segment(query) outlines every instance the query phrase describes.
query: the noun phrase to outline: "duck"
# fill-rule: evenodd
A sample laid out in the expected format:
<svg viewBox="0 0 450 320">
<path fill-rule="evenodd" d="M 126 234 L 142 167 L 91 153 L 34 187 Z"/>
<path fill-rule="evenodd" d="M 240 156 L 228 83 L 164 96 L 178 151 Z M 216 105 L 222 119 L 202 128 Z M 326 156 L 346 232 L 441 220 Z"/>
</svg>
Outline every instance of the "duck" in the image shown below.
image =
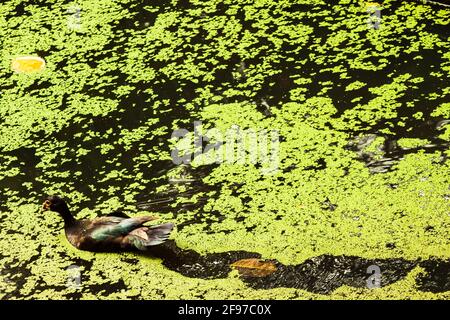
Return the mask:
<svg viewBox="0 0 450 320">
<path fill-rule="evenodd" d="M 130 250 L 137 249 L 141 251 L 145 251 L 152 247 L 162 244 L 169 238 L 170 234 L 174 227 L 174 223 L 166 223 L 153 226 L 146 226 L 143 224 L 157 219 L 156 217 L 148 216 L 131 217 L 120 211 L 115 211 L 107 215 L 90 219 L 77 220 L 72 214 L 66 201 L 60 196 L 53 195 L 46 198 L 42 206 L 42 212 L 50 211 L 58 213 L 64 221 L 64 228 L 66 237 L 71 245 L 80 250 L 98 252 L 109 252 L 119 250 Z"/>
</svg>

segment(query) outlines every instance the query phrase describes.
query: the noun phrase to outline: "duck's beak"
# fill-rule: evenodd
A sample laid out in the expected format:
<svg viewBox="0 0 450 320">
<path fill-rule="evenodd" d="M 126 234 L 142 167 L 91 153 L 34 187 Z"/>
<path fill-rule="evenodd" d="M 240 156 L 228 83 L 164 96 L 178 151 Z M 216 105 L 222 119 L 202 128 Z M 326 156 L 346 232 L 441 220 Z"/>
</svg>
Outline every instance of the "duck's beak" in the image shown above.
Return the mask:
<svg viewBox="0 0 450 320">
<path fill-rule="evenodd" d="M 50 209 L 51 203 L 49 200 L 47 200 L 43 203 L 41 211 L 44 212 L 44 211 L 48 211 Z"/>
</svg>

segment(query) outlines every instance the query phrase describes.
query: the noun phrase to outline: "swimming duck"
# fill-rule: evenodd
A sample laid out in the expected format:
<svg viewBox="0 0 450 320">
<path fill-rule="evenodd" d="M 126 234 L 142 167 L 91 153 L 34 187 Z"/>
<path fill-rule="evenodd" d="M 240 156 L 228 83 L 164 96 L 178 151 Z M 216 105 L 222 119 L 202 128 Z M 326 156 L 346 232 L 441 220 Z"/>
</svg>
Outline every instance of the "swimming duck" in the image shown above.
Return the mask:
<svg viewBox="0 0 450 320">
<path fill-rule="evenodd" d="M 81 250 L 92 251 L 108 251 L 122 249 L 131 249 L 136 248 L 143 251 L 152 246 L 158 245 L 167 240 L 174 225 L 171 223 L 167 223 L 149 227 L 143 224 L 150 221 L 156 220 L 157 218 L 150 216 L 130 217 L 122 212 L 116 211 L 106 216 L 89 219 L 77 220 L 72 215 L 65 200 L 58 196 L 50 196 L 43 202 L 42 211 L 53 211 L 59 213 L 64 221 L 64 227 L 66 236 L 69 242 L 75 247 Z"/>
</svg>

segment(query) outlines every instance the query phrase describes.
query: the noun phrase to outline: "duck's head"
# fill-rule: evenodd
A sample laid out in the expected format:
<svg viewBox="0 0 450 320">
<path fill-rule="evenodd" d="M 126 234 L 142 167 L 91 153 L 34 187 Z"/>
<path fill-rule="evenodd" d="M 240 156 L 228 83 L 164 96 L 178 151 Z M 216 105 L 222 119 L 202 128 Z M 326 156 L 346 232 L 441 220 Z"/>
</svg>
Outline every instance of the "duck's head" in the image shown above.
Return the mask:
<svg viewBox="0 0 450 320">
<path fill-rule="evenodd" d="M 64 199 L 60 198 L 62 197 L 57 196 L 53 195 L 55 196 L 51 196 L 47 197 L 42 206 L 42 211 L 53 211 L 58 213 L 64 216 L 65 215 L 69 214 L 69 211 L 68 206 Z"/>
</svg>

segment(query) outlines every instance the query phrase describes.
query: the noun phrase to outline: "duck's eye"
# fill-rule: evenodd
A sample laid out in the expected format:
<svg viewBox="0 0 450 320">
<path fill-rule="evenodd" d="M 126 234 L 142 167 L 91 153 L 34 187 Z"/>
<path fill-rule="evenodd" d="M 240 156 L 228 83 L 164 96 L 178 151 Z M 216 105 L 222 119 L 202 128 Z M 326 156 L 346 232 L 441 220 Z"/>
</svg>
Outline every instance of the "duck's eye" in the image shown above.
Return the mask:
<svg viewBox="0 0 450 320">
<path fill-rule="evenodd" d="M 50 209 L 51 203 L 52 205 L 51 201 L 47 200 L 43 203 L 43 209 L 46 210 Z"/>
</svg>

